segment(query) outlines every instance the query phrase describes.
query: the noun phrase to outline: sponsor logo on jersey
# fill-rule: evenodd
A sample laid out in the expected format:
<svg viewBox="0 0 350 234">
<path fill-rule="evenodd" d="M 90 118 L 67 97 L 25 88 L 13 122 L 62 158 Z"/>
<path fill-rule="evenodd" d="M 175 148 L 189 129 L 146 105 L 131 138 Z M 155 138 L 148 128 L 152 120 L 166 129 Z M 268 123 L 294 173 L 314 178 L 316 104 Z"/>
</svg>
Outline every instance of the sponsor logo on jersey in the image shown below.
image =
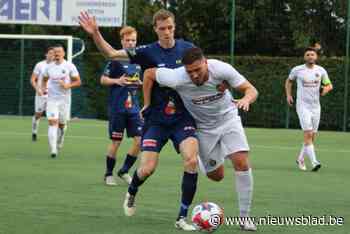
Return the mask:
<svg viewBox="0 0 350 234">
<path fill-rule="evenodd" d="M 143 147 L 156 147 L 157 145 L 157 140 L 151 139 L 144 139 L 142 143 Z"/>
<path fill-rule="evenodd" d="M 182 64 L 182 60 L 176 60 L 176 64 Z"/>
<path fill-rule="evenodd" d="M 201 105 L 216 101 L 217 100 L 221 99 L 224 95 L 225 94 L 221 92 L 219 93 L 218 93 L 214 95 L 204 96 L 192 99 L 192 103 L 196 105 Z"/>
</svg>

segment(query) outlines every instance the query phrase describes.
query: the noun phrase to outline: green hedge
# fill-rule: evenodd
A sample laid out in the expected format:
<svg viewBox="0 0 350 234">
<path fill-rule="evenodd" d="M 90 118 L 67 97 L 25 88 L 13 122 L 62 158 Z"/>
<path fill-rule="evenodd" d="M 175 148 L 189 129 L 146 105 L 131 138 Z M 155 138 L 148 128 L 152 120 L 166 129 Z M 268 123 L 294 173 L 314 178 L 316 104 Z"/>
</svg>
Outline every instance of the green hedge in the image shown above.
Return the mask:
<svg viewBox="0 0 350 234">
<path fill-rule="evenodd" d="M 248 57 L 235 57 L 235 68 L 247 78 L 259 90 L 259 97 L 256 103 L 252 107 L 250 113 L 241 113 L 245 125 L 259 127 L 271 127 L 282 128 L 286 127 L 288 122 L 290 128 L 298 128 L 299 124 L 294 108 L 288 109 L 285 99 L 284 90 L 284 83 L 292 67 L 303 63 L 301 58 L 269 57 L 250 56 Z M 327 70 L 334 86 L 334 90 L 329 95 L 321 98 L 322 112 L 320 129 L 341 130 L 343 125 L 344 85 L 344 60 L 340 58 L 322 58 L 319 63 L 322 66 Z M 106 62 L 104 58 L 98 54 L 85 54 L 86 62 L 84 71 L 86 83 L 85 84 L 87 92 L 89 107 L 97 118 L 106 119 L 107 115 L 106 107 L 108 92 L 108 88 L 102 87 L 99 83 L 99 78 Z M 228 61 L 228 56 L 210 56 L 210 57 Z"/>
</svg>

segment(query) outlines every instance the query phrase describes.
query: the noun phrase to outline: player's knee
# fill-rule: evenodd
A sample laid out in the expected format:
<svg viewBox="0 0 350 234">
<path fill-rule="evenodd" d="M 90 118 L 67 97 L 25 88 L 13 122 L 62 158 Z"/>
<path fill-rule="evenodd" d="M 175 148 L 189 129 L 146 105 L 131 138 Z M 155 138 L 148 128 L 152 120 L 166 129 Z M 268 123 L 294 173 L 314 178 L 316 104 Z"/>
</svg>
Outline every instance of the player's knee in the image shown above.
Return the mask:
<svg viewBox="0 0 350 234">
<path fill-rule="evenodd" d="M 58 125 L 58 120 L 56 119 L 51 119 L 49 120 L 48 121 L 49 125 L 52 126 Z"/>
<path fill-rule="evenodd" d="M 191 156 L 193 157 L 189 157 L 185 159 L 184 164 L 185 169 L 194 170 L 197 168 L 198 162 L 197 156 Z"/>
</svg>

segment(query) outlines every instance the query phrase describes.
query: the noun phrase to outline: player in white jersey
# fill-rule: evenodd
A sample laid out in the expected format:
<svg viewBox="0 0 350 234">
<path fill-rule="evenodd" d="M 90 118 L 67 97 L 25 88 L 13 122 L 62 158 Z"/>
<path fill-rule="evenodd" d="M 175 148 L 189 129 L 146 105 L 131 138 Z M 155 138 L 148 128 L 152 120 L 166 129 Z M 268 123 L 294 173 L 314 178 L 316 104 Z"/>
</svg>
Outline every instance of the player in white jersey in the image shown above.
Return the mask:
<svg viewBox="0 0 350 234">
<path fill-rule="evenodd" d="M 47 50 L 45 55 L 46 59 L 37 63 L 35 66 L 31 76 L 31 84 L 36 93 L 35 98 L 35 106 L 34 110 L 35 114 L 32 118 L 32 140 L 35 141 L 37 140 L 37 135 L 39 124 L 40 118 L 42 117 L 44 110 L 45 112 L 47 101 L 47 88 L 42 89 L 42 82 L 43 74 L 46 68 L 46 66 L 52 62 L 54 55 L 53 47 L 49 47 Z"/>
<path fill-rule="evenodd" d="M 67 121 L 69 120 L 70 116 L 71 88 L 79 87 L 81 84 L 80 76 L 75 65 L 73 63 L 69 62 L 64 59 L 65 53 L 63 46 L 58 45 L 54 47 L 54 62 L 47 66 L 44 75 L 44 86 L 47 82 L 48 92 L 48 97 L 46 113 L 49 122 L 48 137 L 51 150 L 51 157 L 53 158 L 57 156 L 57 149 L 62 147 L 66 128 Z"/>
<path fill-rule="evenodd" d="M 157 81 L 160 85 L 169 87 L 174 89 L 178 92 L 182 99 L 186 108 L 192 115 L 196 121 L 199 144 L 199 165 L 209 178 L 215 181 L 219 181 L 223 179 L 224 175 L 224 160 L 229 158 L 236 172 L 236 187 L 238 195 L 240 214 L 241 217 L 249 217 L 249 213 L 252 199 L 253 185 L 252 171 L 249 164 L 248 157 L 249 148 L 246 136 L 238 112 L 238 108 L 248 112 L 250 104 L 256 100 L 258 94 L 256 89 L 240 74 L 229 64 L 222 62 L 218 60 L 206 59 L 200 48 L 193 48 L 186 51 L 182 61 L 185 66 L 175 69 L 160 68 L 147 70 L 144 74 L 144 83 L 143 87 L 144 95 L 144 111 L 150 104 L 150 99 L 151 91 L 154 81 Z M 231 93 L 227 90 L 219 90 L 223 83 L 245 94 L 243 98 L 234 102 Z M 241 226 L 243 230 L 255 231 L 256 227 L 248 218 Z"/>
<path fill-rule="evenodd" d="M 292 85 L 295 80 L 297 84 L 297 93 L 296 108 L 302 130 L 304 131 L 304 141 L 300 153 L 296 162 L 301 170 L 306 170 L 306 166 L 304 162 L 304 154 L 308 155 L 312 165 L 312 171 L 318 171 L 321 167 L 321 163 L 317 160 L 314 147 L 314 143 L 320 120 L 321 107 L 320 104 L 320 90 L 322 87 L 321 96 L 324 96 L 333 89 L 333 87 L 326 71 L 323 67 L 316 65 L 316 62 L 318 57 L 316 49 L 312 48 L 306 48 L 304 55 L 305 64 L 303 65 L 297 66 L 292 69 L 285 83 L 285 90 L 288 104 L 293 107 L 294 100 L 292 94 Z"/>
</svg>

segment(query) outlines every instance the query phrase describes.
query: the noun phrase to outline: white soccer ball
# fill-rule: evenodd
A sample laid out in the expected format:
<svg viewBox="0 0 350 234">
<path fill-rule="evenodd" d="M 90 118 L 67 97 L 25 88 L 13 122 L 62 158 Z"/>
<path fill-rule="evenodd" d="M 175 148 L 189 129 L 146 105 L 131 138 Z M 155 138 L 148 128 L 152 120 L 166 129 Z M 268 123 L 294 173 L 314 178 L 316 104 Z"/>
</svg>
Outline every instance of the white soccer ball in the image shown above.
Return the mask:
<svg viewBox="0 0 350 234">
<path fill-rule="evenodd" d="M 205 232 L 212 232 L 219 228 L 219 227 L 224 221 L 224 213 L 222 208 L 216 204 L 211 202 L 204 202 L 202 203 L 197 205 L 193 208 L 192 215 L 192 220 L 193 224 L 197 227 L 198 230 Z"/>
</svg>

